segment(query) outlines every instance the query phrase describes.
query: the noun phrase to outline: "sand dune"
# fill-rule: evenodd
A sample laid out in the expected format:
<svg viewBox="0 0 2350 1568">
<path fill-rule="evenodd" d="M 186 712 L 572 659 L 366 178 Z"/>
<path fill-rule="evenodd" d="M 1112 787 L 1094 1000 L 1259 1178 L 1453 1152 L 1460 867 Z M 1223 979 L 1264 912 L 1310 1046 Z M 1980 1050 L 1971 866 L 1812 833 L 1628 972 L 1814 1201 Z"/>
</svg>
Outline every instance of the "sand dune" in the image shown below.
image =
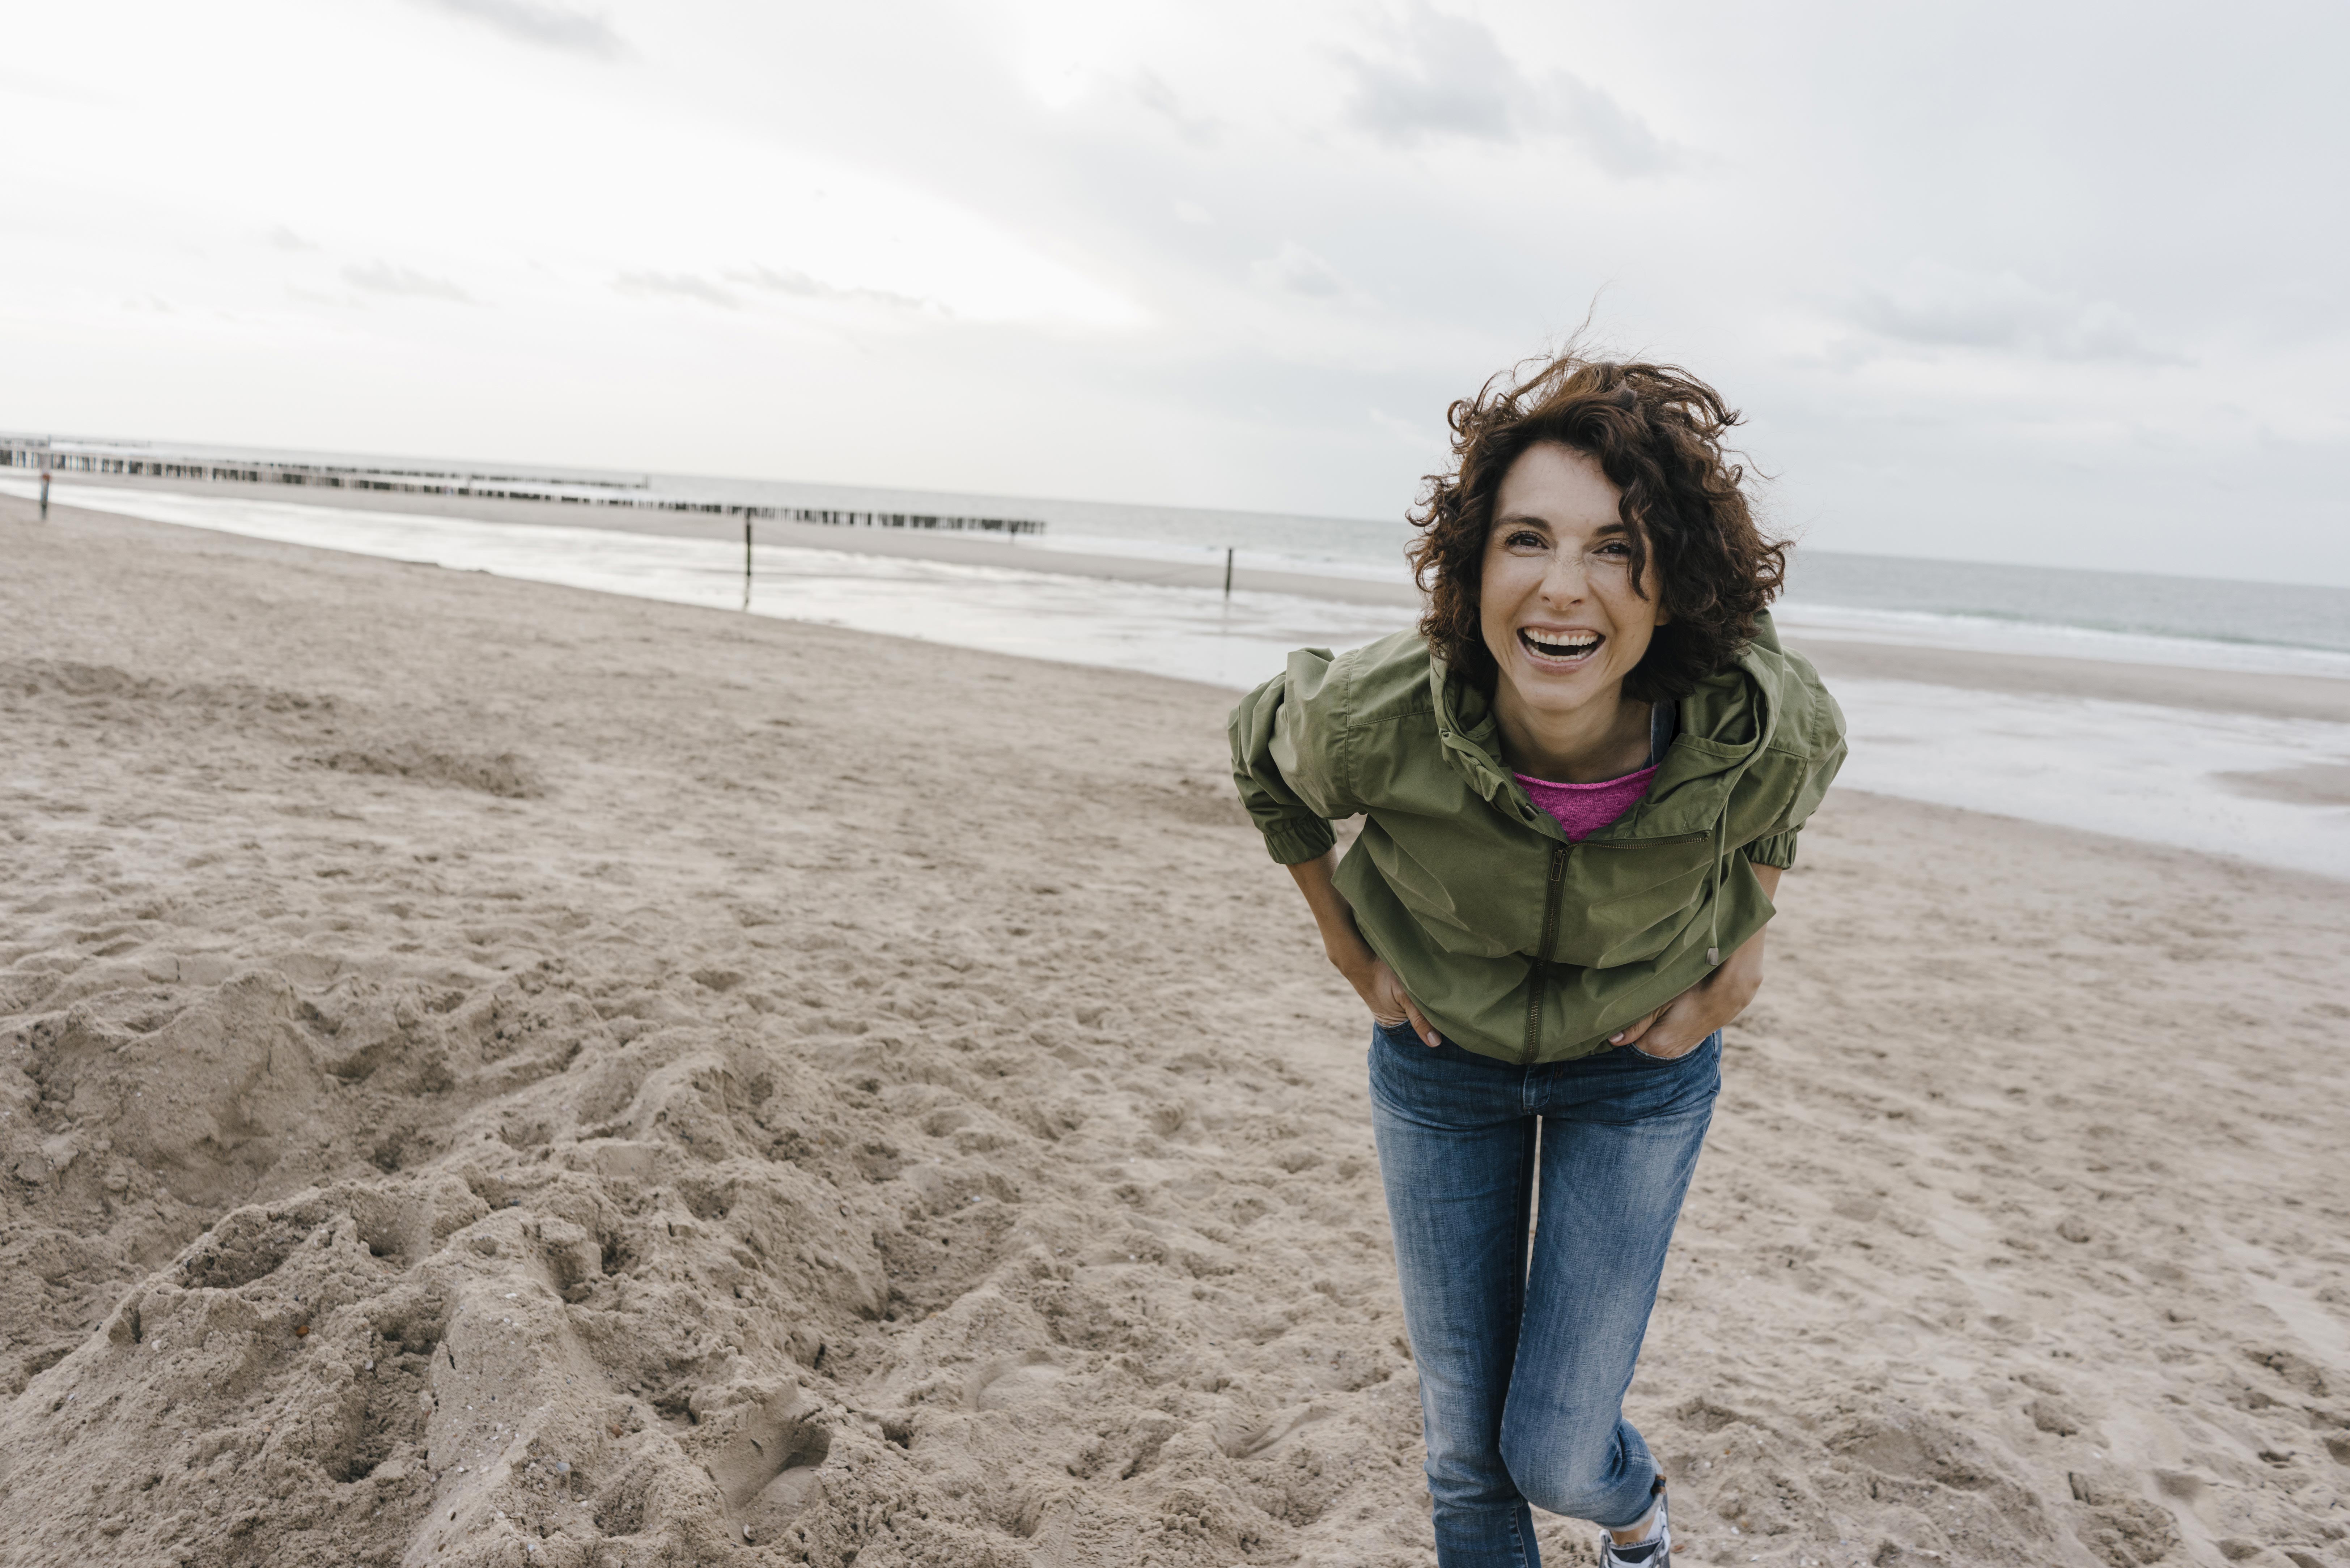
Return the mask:
<svg viewBox="0 0 2350 1568">
<path fill-rule="evenodd" d="M 1161 1565 L 1427 1563 L 1415 1404 L 1362 1100 L 1363 1020 L 1230 797 L 1220 728 L 1227 696 L 1203 688 L 371 561 L 0 501 L 0 1560 L 39 1563 Z M 2350 1563 L 2350 1173 L 2340 1156 L 2346 901 L 2338 884 L 1850 793 L 1831 801 L 1785 886 L 1769 989 L 1731 1036 L 1726 1091 L 1633 1403 L 1675 1480 L 1693 1562 L 1801 1563 Z M 1575 1562 L 1588 1532 L 1548 1521 L 1555 1559 Z"/>
</svg>

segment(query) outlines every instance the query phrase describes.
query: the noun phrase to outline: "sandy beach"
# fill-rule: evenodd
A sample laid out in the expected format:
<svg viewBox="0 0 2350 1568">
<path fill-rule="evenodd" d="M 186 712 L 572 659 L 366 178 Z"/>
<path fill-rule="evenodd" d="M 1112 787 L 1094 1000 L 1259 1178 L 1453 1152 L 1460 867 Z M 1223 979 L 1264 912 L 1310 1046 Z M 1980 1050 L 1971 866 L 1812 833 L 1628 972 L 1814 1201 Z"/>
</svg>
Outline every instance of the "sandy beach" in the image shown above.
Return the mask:
<svg viewBox="0 0 2350 1568">
<path fill-rule="evenodd" d="M 735 543 L 742 539 L 743 521 L 735 516 L 623 505 L 296 486 L 105 474 L 99 480 L 110 488 L 278 504 L 294 504 L 400 516 L 427 516 Z M 1051 545 L 980 532 L 829 524 L 761 518 L 754 524 L 757 540 L 767 545 L 805 549 L 833 550 L 1019 570 L 1040 570 L 1099 580 L 1197 588 L 1219 588 L 1224 581 L 1223 565 L 1212 560 L 1173 560 Z M 1408 583 L 1265 566 L 1243 561 L 1233 569 L 1232 585 L 1239 591 L 1291 594 L 1376 606 L 1416 607 L 1419 596 Z M 994 509 L 1018 511 L 1019 503 L 1007 500 Z"/>
<path fill-rule="evenodd" d="M 796 1564 L 949 1568 L 1429 1564 L 1417 1414 L 1363 1097 L 1367 1021 L 1233 801 L 1221 730 L 1230 694 L 1209 687 L 319 551 L 0 497 L 0 1562 L 108 1564 Z M 2350 1165 L 2342 1158 L 2350 901 L 2341 882 L 1846 789 L 1830 797 L 1783 887 L 1763 997 L 1728 1034 L 1727 1085 L 1631 1399 L 1669 1470 L 1690 1562 L 1810 1564 L 2350 1564 Z M 1826 671 L 2034 691 L 2155 678 L 1908 649 L 1898 672 L 1842 644 Z M 2339 718 L 2335 684 L 2201 671 L 2200 701 Z M 1552 1562 L 1588 1560 L 1587 1527 L 1544 1521 Z"/>
<path fill-rule="evenodd" d="M 1782 633 L 1828 675 L 1940 683 L 2012 694 L 2081 697 L 2210 711 L 2350 723 L 2350 680 L 2272 671 L 2250 680 L 2231 671 L 2087 657 L 2044 658 L 1953 647 L 1916 647 L 1798 624 Z M 722 515 L 545 502 L 107 475 L 96 479 L 104 488 L 158 495 L 311 506 L 402 519 L 422 516 L 723 543 L 730 550 L 743 537 L 740 519 Z M 1020 541 L 974 533 L 830 525 L 763 519 L 755 524 L 756 539 L 766 545 L 1048 574 L 1106 582 L 1201 589 L 1220 588 L 1223 569 L 1215 564 L 1070 549 L 1041 539 Z M 1419 594 L 1406 581 L 1272 567 L 1243 558 L 1232 572 L 1234 589 L 1417 612 Z M 59 489 L 69 500 L 78 484 Z"/>
</svg>

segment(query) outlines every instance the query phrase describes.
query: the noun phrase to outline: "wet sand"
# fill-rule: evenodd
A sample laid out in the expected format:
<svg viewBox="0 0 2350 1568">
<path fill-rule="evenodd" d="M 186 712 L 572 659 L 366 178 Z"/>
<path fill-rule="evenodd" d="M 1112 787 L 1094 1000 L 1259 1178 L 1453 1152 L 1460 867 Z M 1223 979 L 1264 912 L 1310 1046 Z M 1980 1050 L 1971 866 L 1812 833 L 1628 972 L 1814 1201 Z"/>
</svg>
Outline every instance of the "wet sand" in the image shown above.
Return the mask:
<svg viewBox="0 0 2350 1568">
<path fill-rule="evenodd" d="M 321 552 L 0 499 L 0 1559 L 39 1563 L 1027 1565 L 1426 1564 L 1416 1409 L 1363 1103 L 1364 1019 L 1231 798 L 1220 725 L 1230 694 L 1203 687 Z M 1844 791 L 1822 813 L 1783 888 L 1765 993 L 1731 1033 L 1724 1092 L 1631 1407 L 1670 1470 L 1692 1563 L 2338 1564 L 2350 1495 L 2350 1169 L 2339 1157 L 2350 907 L 2338 882 Z M 1544 1542 L 1565 1562 L 1588 1531 L 1546 1520 Z"/>
<path fill-rule="evenodd" d="M 2028 696 L 2081 697 L 2222 713 L 2244 713 L 2350 723 L 2350 681 L 2309 675 L 2246 672 L 2138 664 L 2091 659 L 2053 658 L 1885 644 L 1811 635 L 1799 626 L 1785 628 L 1785 642 L 1804 653 L 1825 675 L 1910 680 Z"/>
<path fill-rule="evenodd" d="M 102 486 L 494 522 L 604 529 L 619 532 L 734 542 L 743 538 L 741 517 L 588 504 L 327 489 L 276 484 L 215 483 L 108 474 L 90 478 Z M 1164 586 L 1221 589 L 1224 579 L 1223 564 L 1162 560 L 1048 547 L 976 532 L 823 524 L 761 519 L 754 525 L 760 545 L 854 552 Z M 1410 607 L 1419 602 L 1409 584 L 1253 566 L 1237 565 L 1232 585 L 1239 591 L 1293 594 L 1351 603 Z"/>
<path fill-rule="evenodd" d="M 2088 697 L 2205 711 L 2350 722 L 2350 681 L 2293 673 L 2250 677 L 2239 672 L 1875 642 L 1843 632 L 1831 635 L 1794 625 L 1782 634 L 1828 674 L 1931 682 L 2012 694 Z M 755 536 L 764 545 L 898 556 L 1162 586 L 1219 588 L 1224 580 L 1222 566 L 1063 550 L 974 534 L 760 521 Z M 578 504 L 313 489 L 276 484 L 209 483 L 107 475 L 97 481 L 108 486 L 497 522 L 595 528 L 677 537 L 739 541 L 742 525 L 737 518 Z M 1232 573 L 1235 589 L 1409 609 L 1420 597 L 1409 584 L 1243 565 Z"/>
</svg>

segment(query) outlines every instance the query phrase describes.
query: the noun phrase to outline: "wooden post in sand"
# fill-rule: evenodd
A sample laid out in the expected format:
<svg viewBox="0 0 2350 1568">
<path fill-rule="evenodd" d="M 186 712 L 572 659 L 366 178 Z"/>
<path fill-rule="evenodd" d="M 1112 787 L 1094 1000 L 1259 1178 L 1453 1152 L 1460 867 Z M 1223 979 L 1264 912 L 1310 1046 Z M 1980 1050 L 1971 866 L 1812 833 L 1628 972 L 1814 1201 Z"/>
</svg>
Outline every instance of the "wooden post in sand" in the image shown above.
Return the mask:
<svg viewBox="0 0 2350 1568">
<path fill-rule="evenodd" d="M 744 565 L 743 608 L 747 611 L 750 605 L 753 572 L 753 520 L 750 513 L 746 507 L 743 523 Z"/>
<path fill-rule="evenodd" d="M 1228 601 L 1232 590 L 1233 566 L 1234 549 L 1228 546 L 1223 587 L 1223 596 Z"/>
<path fill-rule="evenodd" d="M 40 519 L 45 521 L 48 514 L 51 476 L 49 472 L 45 466 L 40 474 L 38 513 Z"/>
</svg>

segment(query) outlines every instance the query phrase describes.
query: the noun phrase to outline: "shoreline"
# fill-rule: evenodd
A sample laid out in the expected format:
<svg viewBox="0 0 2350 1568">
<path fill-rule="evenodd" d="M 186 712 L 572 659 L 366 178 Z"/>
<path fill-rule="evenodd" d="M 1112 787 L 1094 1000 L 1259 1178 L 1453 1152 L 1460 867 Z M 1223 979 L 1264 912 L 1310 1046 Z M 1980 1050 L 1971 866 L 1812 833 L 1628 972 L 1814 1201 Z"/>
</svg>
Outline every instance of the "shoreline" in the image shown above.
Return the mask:
<svg viewBox="0 0 2350 1568">
<path fill-rule="evenodd" d="M 1867 629 L 1827 622 L 1806 625 L 1800 607 L 1781 623 L 1782 638 L 1825 670 L 1898 680 L 1929 680 L 2013 693 L 2072 693 L 2078 691 L 2113 701 L 2350 723 L 2350 657 L 2289 644 L 2273 645 L 2279 658 L 2303 654 L 2342 665 L 2342 673 L 2218 669 L 2184 659 L 2137 660 L 2085 649 L 2004 650 L 1936 640 L 1931 635 L 1872 637 Z M 1061 549 L 1044 541 L 1021 542 L 954 532 L 762 521 L 754 533 L 760 545 L 827 551 L 1070 576 L 1100 581 L 1214 591 L 1225 583 L 1222 563 Z M 743 535 L 739 518 L 556 503 L 172 480 L 109 474 L 99 487 L 503 524 L 584 528 L 604 533 L 738 544 Z M 1233 590 L 1409 610 L 1421 604 L 1420 593 L 1408 582 L 1241 563 L 1232 571 Z M 2154 649 L 2175 641 L 2180 653 L 2234 647 L 2148 635 L 2132 639 Z M 1970 633 L 1996 635 L 2002 623 L 1986 620 Z M 2267 645 L 2242 645 L 2242 656 L 2258 659 Z M 2034 674 L 2050 662 L 2071 676 Z"/>
<path fill-rule="evenodd" d="M 356 491 L 317 491 L 275 484 L 206 483 L 107 474 L 94 486 L 326 507 L 352 511 L 563 527 L 740 545 L 743 529 L 740 518 L 622 507 Z M 760 545 L 873 555 L 1165 587 L 1222 589 L 1223 566 L 1078 551 L 952 531 L 825 524 L 762 519 L 754 526 Z M 1239 591 L 1293 595 L 1363 605 L 1409 607 L 1419 601 L 1409 584 L 1236 565 L 1232 583 Z"/>
<path fill-rule="evenodd" d="M 2350 680 L 2314 675 L 2258 673 L 2121 662 L 2055 654 L 2012 654 L 1806 636 L 1799 627 L 1782 630 L 1784 645 L 1804 654 L 1825 676 L 1899 680 L 2018 695 L 2082 698 L 2226 714 L 2240 713 L 2350 724 Z"/>
<path fill-rule="evenodd" d="M 2350 826 L 2334 808 L 2350 804 L 2350 680 L 1855 640 L 1846 631 L 1812 638 L 1799 626 L 1783 628 L 1789 647 L 1812 655 L 1830 677 L 1850 724 L 1853 750 L 1845 782 L 1856 788 L 2169 844 L 2350 879 Z M 850 627 L 913 640 L 1087 666 L 1155 673 L 1239 691 L 1257 683 L 1299 646 L 1350 647 L 1408 625 L 1409 610 L 1242 590 L 1228 598 L 1180 587 L 940 562 L 918 537 L 897 555 L 761 545 L 754 593 L 747 593 L 740 545 L 728 541 L 201 498 L 165 493 L 96 497 L 105 504 L 220 540 L 271 540 L 300 549 L 390 559 L 775 618 Z M 60 508 L 59 521 L 117 515 Z"/>
<path fill-rule="evenodd" d="M 256 1561 L 831 1561 L 1220 1568 L 1258 1555 L 1315 1568 L 1426 1568 L 1418 1418 L 1362 1080 L 1367 1023 L 1231 794 L 1217 688 L 870 635 L 88 514 L 45 530 L 0 500 L 0 708 L 17 742 L 0 811 L 0 1556 L 115 1566 L 204 1559 L 228 1520 Z M 2350 1375 L 2350 1173 L 2333 1154 L 2349 1086 L 2338 1044 L 2350 909 L 2325 878 L 1838 788 L 1782 886 L 1764 994 L 1726 1033 L 1726 1086 L 1668 1265 L 1628 1410 L 1669 1472 L 1693 1562 L 2007 1563 L 2107 1555 L 2221 1564 L 2247 1534 L 2318 1556 L 2334 1538 L 2329 1389 Z M 1589 1527 L 1542 1516 L 1542 1547 L 1571 1558 Z"/>
<path fill-rule="evenodd" d="M 2350 679 L 2130 662 L 2062 652 L 2012 653 L 1912 642 L 1875 641 L 1849 630 L 1813 630 L 1799 624 L 1781 627 L 1782 640 L 1828 675 L 1910 681 L 2012 694 L 2074 697 L 2209 711 L 2350 723 Z M 1221 587 L 1222 569 L 1124 556 L 1086 554 L 945 533 L 762 522 L 756 534 L 763 549 L 771 545 L 1031 572 L 1153 587 Z M 344 510 L 547 526 L 589 526 L 600 532 L 734 544 L 740 526 L 724 520 L 664 513 L 615 520 L 601 508 L 352 492 L 328 504 Z M 1408 585 L 1241 566 L 1234 571 L 1234 590 L 1413 609 L 1422 597 Z M 201 493 L 286 503 L 283 487 L 213 485 Z M 140 486 L 164 494 L 199 493 L 191 487 L 155 481 Z M 59 510 L 70 509 L 70 499 L 52 503 Z M 202 530 L 202 524 L 161 524 Z M 439 502 L 422 510 L 408 503 Z"/>
</svg>

